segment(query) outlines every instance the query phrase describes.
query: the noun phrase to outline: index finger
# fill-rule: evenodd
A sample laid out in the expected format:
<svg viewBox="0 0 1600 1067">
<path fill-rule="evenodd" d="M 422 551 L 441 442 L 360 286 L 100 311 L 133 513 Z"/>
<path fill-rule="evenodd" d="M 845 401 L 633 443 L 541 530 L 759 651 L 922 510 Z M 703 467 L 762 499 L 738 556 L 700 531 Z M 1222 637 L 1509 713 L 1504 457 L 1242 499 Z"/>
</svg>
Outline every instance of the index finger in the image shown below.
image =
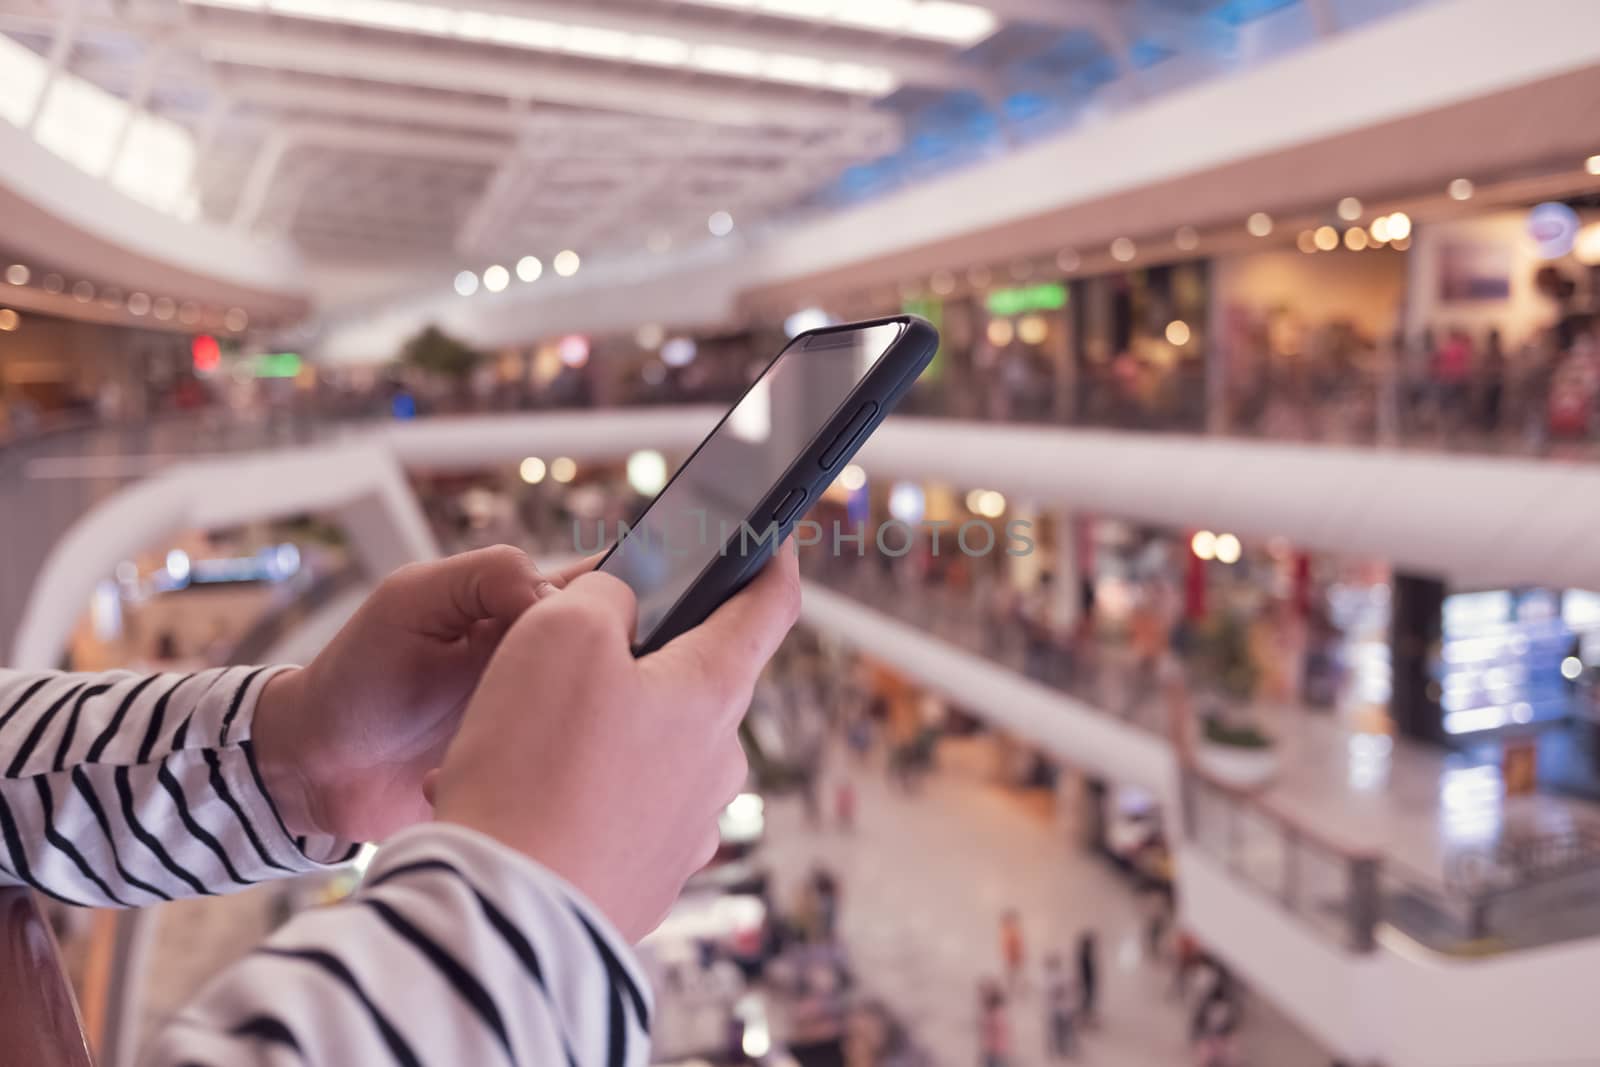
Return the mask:
<svg viewBox="0 0 1600 1067">
<path fill-rule="evenodd" d="M 800 584 L 796 551 L 792 539 L 786 541 L 757 577 L 698 626 L 667 643 L 661 650 L 645 658 L 646 662 L 656 660 L 669 667 L 685 658 L 693 662 L 707 683 L 730 695 L 751 691 L 761 671 L 798 619 L 800 604 Z"/>
<path fill-rule="evenodd" d="M 565 588 L 567 584 L 579 576 L 595 570 L 606 552 L 602 551 L 570 562 L 563 562 L 553 574 L 548 576 L 550 581 L 558 588 Z"/>
<path fill-rule="evenodd" d="M 541 597 L 541 588 L 550 584 L 525 553 L 509 545 L 494 545 L 438 560 L 408 565 L 391 575 L 379 589 L 394 614 L 422 631 L 448 637 L 460 636 L 478 622 L 493 621 L 510 624 Z"/>
</svg>

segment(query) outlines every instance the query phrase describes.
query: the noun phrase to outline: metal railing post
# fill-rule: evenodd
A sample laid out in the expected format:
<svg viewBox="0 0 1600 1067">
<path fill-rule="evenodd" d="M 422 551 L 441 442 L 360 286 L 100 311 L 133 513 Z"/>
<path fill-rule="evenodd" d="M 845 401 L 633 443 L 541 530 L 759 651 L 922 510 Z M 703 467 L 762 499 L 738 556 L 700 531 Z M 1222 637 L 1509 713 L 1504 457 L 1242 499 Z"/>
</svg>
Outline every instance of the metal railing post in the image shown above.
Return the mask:
<svg viewBox="0 0 1600 1067">
<path fill-rule="evenodd" d="M 1380 918 L 1381 904 L 1380 896 L 1379 861 L 1376 857 L 1353 857 L 1349 862 L 1349 879 L 1347 905 L 1350 949 L 1361 954 L 1372 951 L 1376 948 L 1375 931 Z"/>
<path fill-rule="evenodd" d="M 1281 897 L 1284 904 L 1290 911 L 1296 911 L 1300 888 L 1299 866 L 1302 844 L 1300 835 L 1294 827 L 1288 825 L 1284 830 L 1284 860 L 1281 890 Z"/>
</svg>

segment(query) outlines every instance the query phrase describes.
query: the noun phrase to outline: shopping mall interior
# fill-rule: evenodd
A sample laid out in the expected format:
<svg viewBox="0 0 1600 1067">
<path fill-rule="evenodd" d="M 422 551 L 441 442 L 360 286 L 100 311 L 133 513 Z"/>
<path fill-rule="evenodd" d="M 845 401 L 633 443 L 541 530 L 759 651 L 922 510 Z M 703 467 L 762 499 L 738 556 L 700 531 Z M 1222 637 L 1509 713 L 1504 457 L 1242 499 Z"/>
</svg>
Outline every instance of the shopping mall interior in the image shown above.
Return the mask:
<svg viewBox="0 0 1600 1067">
<path fill-rule="evenodd" d="M 1105 1067 L 1574 1067 L 1600 1063 L 1600 556 L 1584 555 L 1600 520 L 1600 2 L 1560 0 L 0 0 L 0 758 L 1 1008 L 4 1064 L 546 1064 L 563 1046 L 517 1045 L 517 1020 L 554 1011 L 569 1064 L 1026 1067 L 1060 1059 Z M 484 915 L 505 935 L 516 878 L 500 871 L 454 929 L 448 908 L 408 920 L 382 846 L 281 867 L 240 810 L 232 770 L 163 764 L 143 797 L 138 774 L 178 719 L 165 694 L 104 808 L 93 785 L 138 689 L 89 747 L 97 678 L 313 662 L 397 568 L 508 543 L 552 575 L 607 546 L 609 525 L 632 521 L 792 337 L 836 323 L 910 315 L 938 328 L 933 361 L 797 526 L 800 616 L 738 710 L 747 776 L 717 816 L 716 854 L 634 948 L 600 903 L 577 905 L 609 978 L 611 1046 L 599 1015 L 559 1021 L 583 987 L 563 955 L 592 950 L 551 933 L 521 986 L 477 971 Z M 270 1015 L 185 1043 L 274 951 Z M 163 820 L 207 843 L 234 883 L 201 885 L 160 849 Z M 237 814 L 272 880 L 230 867 L 207 789 Z M 472 1014 L 494 1023 L 495 1045 L 447 1045 Z M 194 891 L 137 867 L 140 843 Z M 28 699 L 76 678 L 40 716 Z M 280 962 L 315 950 L 326 974 Z"/>
</svg>

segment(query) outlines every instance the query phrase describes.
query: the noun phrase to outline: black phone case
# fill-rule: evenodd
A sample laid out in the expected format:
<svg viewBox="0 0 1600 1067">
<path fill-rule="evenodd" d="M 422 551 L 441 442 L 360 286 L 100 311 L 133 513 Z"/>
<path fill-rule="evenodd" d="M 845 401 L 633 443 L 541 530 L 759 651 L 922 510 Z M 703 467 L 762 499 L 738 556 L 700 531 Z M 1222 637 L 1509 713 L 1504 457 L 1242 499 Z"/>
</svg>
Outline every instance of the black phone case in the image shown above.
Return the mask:
<svg viewBox="0 0 1600 1067">
<path fill-rule="evenodd" d="M 900 315 L 821 328 L 798 335 L 773 357 L 757 381 L 791 348 L 826 347 L 829 336 L 890 323 L 904 323 L 906 328 L 845 400 L 838 407 L 746 519 L 751 529 L 764 533 L 771 522 L 778 524 L 777 538 L 733 538 L 708 565 L 653 632 L 635 647 L 635 655 L 646 655 L 701 622 L 752 579 L 837 474 L 845 466 L 931 362 L 939 347 L 939 333 L 929 322 L 913 315 Z M 673 480 L 694 462 L 704 440 L 673 475 Z M 743 394 L 706 437 L 713 436 L 743 399 Z M 597 566 L 602 569 L 616 548 L 614 544 Z M 797 489 L 805 494 L 796 504 L 788 499 Z M 859 415 L 867 404 L 877 405 L 868 414 Z M 654 500 L 638 516 L 639 521 L 647 514 Z M 834 447 L 844 438 L 842 451 Z"/>
</svg>

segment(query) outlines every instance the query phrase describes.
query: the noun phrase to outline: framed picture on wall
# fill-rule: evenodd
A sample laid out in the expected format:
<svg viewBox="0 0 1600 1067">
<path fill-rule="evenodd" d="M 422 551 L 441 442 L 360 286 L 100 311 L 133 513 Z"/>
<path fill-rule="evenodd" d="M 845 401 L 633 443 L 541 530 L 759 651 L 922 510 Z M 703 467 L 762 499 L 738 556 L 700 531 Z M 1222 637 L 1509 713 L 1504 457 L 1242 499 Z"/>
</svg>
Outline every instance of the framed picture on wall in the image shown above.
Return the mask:
<svg viewBox="0 0 1600 1067">
<path fill-rule="evenodd" d="M 1442 245 L 1440 253 L 1439 294 L 1441 302 L 1450 303 L 1505 300 L 1509 298 L 1512 257 L 1510 248 L 1503 244 L 1491 242 L 1448 242 Z"/>
</svg>

